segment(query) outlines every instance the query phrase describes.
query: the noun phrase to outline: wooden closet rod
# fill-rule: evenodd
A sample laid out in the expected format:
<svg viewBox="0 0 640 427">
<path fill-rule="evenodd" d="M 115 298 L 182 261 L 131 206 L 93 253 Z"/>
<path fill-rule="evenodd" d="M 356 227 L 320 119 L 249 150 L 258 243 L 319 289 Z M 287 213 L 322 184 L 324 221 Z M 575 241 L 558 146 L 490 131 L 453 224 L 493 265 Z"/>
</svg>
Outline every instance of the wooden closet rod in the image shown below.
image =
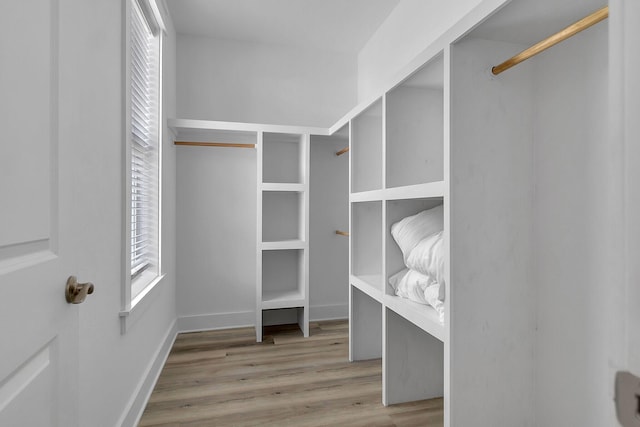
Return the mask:
<svg viewBox="0 0 640 427">
<path fill-rule="evenodd" d="M 567 27 L 559 32 L 545 39 L 498 65 L 493 67 L 491 71 L 495 76 L 522 62 L 565 40 L 607 18 L 609 14 L 609 8 L 606 6 Z"/>
<path fill-rule="evenodd" d="M 342 231 L 338 230 L 336 230 L 335 233 L 336 235 L 340 235 L 349 237 L 349 232 Z"/>
<path fill-rule="evenodd" d="M 224 147 L 245 148 L 255 148 L 255 144 L 226 143 L 218 142 L 200 142 L 178 141 L 173 142 L 175 145 L 190 146 L 216 147 Z"/>
<path fill-rule="evenodd" d="M 347 147 L 342 149 L 337 152 L 336 151 L 336 156 L 339 156 L 349 151 L 349 147 Z"/>
</svg>

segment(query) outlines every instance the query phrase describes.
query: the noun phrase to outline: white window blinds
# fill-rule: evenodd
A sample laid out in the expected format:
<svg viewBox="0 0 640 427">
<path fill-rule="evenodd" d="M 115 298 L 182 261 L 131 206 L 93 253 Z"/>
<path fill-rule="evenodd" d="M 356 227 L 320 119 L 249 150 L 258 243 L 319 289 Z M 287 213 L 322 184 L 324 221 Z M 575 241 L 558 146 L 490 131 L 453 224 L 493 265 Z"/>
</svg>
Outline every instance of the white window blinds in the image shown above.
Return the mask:
<svg viewBox="0 0 640 427">
<path fill-rule="evenodd" d="M 130 37 L 131 113 L 131 188 L 131 264 L 132 298 L 147 284 L 136 287 L 135 281 L 142 275 L 155 277 L 159 271 L 159 139 L 159 37 L 154 35 L 137 1 L 132 0 Z"/>
</svg>

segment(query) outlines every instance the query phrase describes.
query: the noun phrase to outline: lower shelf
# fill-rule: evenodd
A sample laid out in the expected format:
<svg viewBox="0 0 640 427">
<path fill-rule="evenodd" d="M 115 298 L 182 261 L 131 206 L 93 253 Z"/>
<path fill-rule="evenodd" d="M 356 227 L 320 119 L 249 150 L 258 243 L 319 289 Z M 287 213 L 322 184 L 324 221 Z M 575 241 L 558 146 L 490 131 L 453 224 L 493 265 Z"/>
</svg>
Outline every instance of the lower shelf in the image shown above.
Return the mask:
<svg viewBox="0 0 640 427">
<path fill-rule="evenodd" d="M 382 275 L 351 275 L 350 280 L 351 284 L 366 294 L 380 303 L 382 303 L 382 289 L 381 291 Z"/>
<path fill-rule="evenodd" d="M 301 291 L 297 290 L 289 290 L 287 291 L 264 291 L 261 304 L 261 308 L 265 310 L 286 308 L 305 307 L 305 298 Z"/>
<path fill-rule="evenodd" d="M 446 341 L 446 330 L 444 325 L 440 323 L 438 313 L 430 306 L 417 303 L 407 299 L 391 295 L 385 295 L 383 299 L 384 305 L 399 315 L 442 342 Z"/>
</svg>

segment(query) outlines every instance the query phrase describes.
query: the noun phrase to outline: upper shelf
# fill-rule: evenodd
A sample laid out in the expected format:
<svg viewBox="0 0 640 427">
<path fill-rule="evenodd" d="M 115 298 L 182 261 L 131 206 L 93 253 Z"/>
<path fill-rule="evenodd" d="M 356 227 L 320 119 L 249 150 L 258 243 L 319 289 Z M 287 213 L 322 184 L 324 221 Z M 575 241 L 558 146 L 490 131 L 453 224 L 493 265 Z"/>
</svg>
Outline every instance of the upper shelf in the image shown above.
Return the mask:
<svg viewBox="0 0 640 427">
<path fill-rule="evenodd" d="M 234 122 L 204 120 L 184 119 L 168 119 L 168 127 L 178 136 L 185 133 L 203 131 L 207 132 L 214 131 L 224 131 L 245 133 L 252 134 L 259 132 L 282 133 L 287 134 L 302 134 L 329 135 L 329 128 L 297 126 Z"/>
<path fill-rule="evenodd" d="M 352 193 L 350 196 L 350 202 L 364 202 L 382 200 L 395 200 L 406 199 L 429 198 L 440 198 L 444 197 L 444 193 L 445 185 L 444 181 L 438 181 L 393 188 Z"/>
</svg>

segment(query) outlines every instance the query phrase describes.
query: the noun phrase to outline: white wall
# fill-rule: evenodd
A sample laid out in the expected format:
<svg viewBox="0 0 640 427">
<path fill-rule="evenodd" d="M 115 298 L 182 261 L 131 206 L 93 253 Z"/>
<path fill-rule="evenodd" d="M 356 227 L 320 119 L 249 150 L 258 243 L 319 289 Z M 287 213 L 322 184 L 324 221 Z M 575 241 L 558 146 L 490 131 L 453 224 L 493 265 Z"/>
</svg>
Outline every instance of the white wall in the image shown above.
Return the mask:
<svg viewBox="0 0 640 427">
<path fill-rule="evenodd" d="M 178 116 L 182 118 L 314 126 L 330 126 L 356 104 L 356 58 L 352 55 L 323 51 L 184 35 L 178 35 Z"/>
<path fill-rule="evenodd" d="M 190 330 L 250 325 L 254 325 L 256 265 L 255 255 L 256 239 L 256 150 L 231 148 L 189 147 L 179 147 L 177 158 L 177 246 L 178 284 L 177 307 L 181 330 Z"/>
<path fill-rule="evenodd" d="M 79 410 L 80 426 L 113 427 L 123 421 L 132 426 L 142 406 L 137 391 L 145 381 L 157 353 L 169 336 L 175 317 L 175 152 L 167 134 L 164 141 L 163 218 L 163 268 L 166 275 L 153 294 L 151 304 L 125 335 L 121 334 L 118 314 L 121 309 L 123 231 L 123 207 L 125 195 L 123 188 L 123 93 L 123 15 L 124 1 L 103 0 L 88 2 L 80 0 L 59 2 L 60 12 L 60 74 L 59 87 L 60 139 L 79 154 L 83 161 L 73 165 L 78 178 L 73 187 L 87 203 L 76 208 L 82 211 L 73 242 L 83 249 L 76 261 L 78 278 L 88 278 L 97 285 L 95 293 L 80 308 L 79 402 L 67 402 L 70 410 Z M 170 30 L 166 41 L 164 62 L 166 115 L 171 116 L 175 113 L 175 34 Z"/>
<path fill-rule="evenodd" d="M 359 53 L 358 58 L 358 100 L 362 102 L 386 89 L 385 85 L 411 60 L 434 41 L 475 6 L 479 4 L 481 0 L 461 0 L 451 1 L 427 0 L 400 0 L 399 3 Z"/>
<path fill-rule="evenodd" d="M 349 223 L 348 207 L 349 154 L 335 156 L 336 152 L 347 146 L 349 142 L 333 137 L 312 137 L 310 147 L 310 199 L 309 210 L 310 214 L 309 235 L 310 275 L 309 279 L 310 317 L 315 320 L 323 318 L 348 318 L 348 237 L 335 234 L 336 230 L 348 231 Z"/>
</svg>

